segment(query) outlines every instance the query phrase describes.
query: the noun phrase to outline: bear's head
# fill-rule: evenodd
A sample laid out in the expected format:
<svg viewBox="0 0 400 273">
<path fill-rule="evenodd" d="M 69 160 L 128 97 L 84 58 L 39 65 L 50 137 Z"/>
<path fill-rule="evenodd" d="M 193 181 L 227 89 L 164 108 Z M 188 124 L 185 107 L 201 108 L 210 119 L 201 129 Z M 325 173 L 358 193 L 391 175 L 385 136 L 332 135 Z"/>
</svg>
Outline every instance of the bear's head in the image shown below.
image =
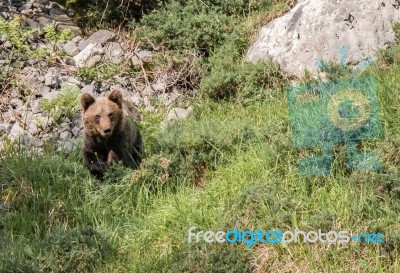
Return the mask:
<svg viewBox="0 0 400 273">
<path fill-rule="evenodd" d="M 81 105 L 83 110 L 83 120 L 85 129 L 87 134 L 94 135 L 99 135 L 104 138 L 108 138 L 113 134 L 114 130 L 120 123 L 123 117 L 122 102 L 123 99 L 120 91 L 114 90 L 107 97 L 103 97 L 96 100 L 94 97 L 87 93 L 82 94 L 80 100 Z"/>
</svg>

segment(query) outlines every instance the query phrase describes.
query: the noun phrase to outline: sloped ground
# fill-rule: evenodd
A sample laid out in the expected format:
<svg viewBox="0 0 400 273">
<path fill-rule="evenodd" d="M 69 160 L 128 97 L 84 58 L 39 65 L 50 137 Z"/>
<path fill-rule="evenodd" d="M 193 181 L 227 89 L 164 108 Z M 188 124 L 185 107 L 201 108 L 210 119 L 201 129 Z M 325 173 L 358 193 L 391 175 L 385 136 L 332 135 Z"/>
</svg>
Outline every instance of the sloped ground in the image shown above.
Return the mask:
<svg viewBox="0 0 400 273">
<path fill-rule="evenodd" d="M 2 151 L 0 228 L 1 238 L 0 272 L 400 272 L 399 249 L 400 245 L 399 222 L 400 107 L 399 84 L 396 79 L 400 76 L 400 47 L 396 44 L 381 52 L 379 61 L 357 76 L 373 76 L 377 81 L 384 135 L 382 139 L 363 142 L 362 148 L 377 154 L 382 159 L 383 169 L 378 173 L 363 171 L 346 172 L 346 144 L 336 145 L 333 175 L 323 177 L 299 176 L 297 169 L 298 160 L 319 152 L 318 149 L 293 149 L 285 89 L 291 83 L 271 64 L 250 65 L 241 60 L 248 41 L 233 31 L 207 58 L 195 99 L 189 100 L 194 110 L 187 120 L 172 122 L 162 130 L 159 124 L 167 107 L 151 113 L 146 112 L 142 130 L 145 139 L 146 155 L 140 169 L 132 171 L 117 165 L 102 182 L 96 180 L 84 169 L 80 149 L 69 151 L 59 150 L 50 142 L 44 145 L 41 153 L 26 150 L 24 146 L 4 142 Z M 194 225 L 199 230 L 261 229 L 306 230 L 349 230 L 355 234 L 380 232 L 385 235 L 384 243 L 315 244 L 299 243 L 286 246 L 258 243 L 249 248 L 242 244 L 188 242 L 188 229 Z M 238 20 L 237 31 L 252 29 L 262 19 L 256 14 Z M 164 52 L 165 56 L 176 53 L 173 47 Z"/>
</svg>

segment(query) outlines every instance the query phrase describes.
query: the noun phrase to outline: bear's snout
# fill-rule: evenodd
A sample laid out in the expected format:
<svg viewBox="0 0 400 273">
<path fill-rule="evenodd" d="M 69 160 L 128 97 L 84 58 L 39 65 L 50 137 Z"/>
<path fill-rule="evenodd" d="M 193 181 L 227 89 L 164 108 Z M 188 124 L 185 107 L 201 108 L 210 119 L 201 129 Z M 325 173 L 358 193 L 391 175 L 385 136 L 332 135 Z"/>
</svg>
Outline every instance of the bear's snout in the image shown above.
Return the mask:
<svg viewBox="0 0 400 273">
<path fill-rule="evenodd" d="M 109 129 L 104 129 L 103 133 L 105 137 L 106 137 L 110 136 L 112 132 L 111 128 L 107 128 Z"/>
</svg>

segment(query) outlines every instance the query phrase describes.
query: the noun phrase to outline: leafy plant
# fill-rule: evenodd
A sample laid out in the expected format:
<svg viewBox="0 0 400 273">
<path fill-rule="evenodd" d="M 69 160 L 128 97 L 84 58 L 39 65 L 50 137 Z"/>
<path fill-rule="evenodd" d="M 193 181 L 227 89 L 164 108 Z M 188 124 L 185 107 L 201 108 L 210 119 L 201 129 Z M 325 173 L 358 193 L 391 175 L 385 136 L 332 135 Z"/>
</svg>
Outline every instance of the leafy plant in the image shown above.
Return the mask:
<svg viewBox="0 0 400 273">
<path fill-rule="evenodd" d="M 65 83 L 61 85 L 60 92 L 56 98 L 52 100 L 42 99 L 40 100 L 40 104 L 43 106 L 44 112 L 48 114 L 52 118 L 54 122 L 59 123 L 61 122 L 63 118 L 72 118 L 79 110 L 79 100 L 80 90 L 74 86 Z"/>
<path fill-rule="evenodd" d="M 64 29 L 60 32 L 56 30 L 55 26 L 52 24 L 50 24 L 43 28 L 44 36 L 46 39 L 52 42 L 62 41 L 66 41 L 71 40 L 74 36 L 73 32 L 69 29 Z"/>
</svg>

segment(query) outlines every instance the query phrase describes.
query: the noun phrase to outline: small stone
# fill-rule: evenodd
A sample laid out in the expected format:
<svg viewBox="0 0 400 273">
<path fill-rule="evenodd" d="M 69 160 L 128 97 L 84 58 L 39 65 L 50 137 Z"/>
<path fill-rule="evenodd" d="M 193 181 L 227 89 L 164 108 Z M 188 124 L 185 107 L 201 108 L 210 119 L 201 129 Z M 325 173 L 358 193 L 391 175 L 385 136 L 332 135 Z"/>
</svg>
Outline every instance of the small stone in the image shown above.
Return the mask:
<svg viewBox="0 0 400 273">
<path fill-rule="evenodd" d="M 62 140 L 67 140 L 72 138 L 72 133 L 69 131 L 65 131 L 63 132 L 59 135 L 59 139 Z"/>
<path fill-rule="evenodd" d="M 110 42 L 112 43 L 108 43 L 105 48 L 105 59 L 110 61 L 115 64 L 120 64 L 123 60 L 123 50 L 120 44 L 115 42 Z"/>
<path fill-rule="evenodd" d="M 71 41 L 75 43 L 77 43 L 81 41 L 82 39 L 82 37 L 78 35 L 79 36 L 75 36 Z"/>
<path fill-rule="evenodd" d="M 137 54 L 142 61 L 146 63 L 147 62 L 149 62 L 153 55 L 154 54 L 150 51 L 146 50 L 142 50 L 137 53 Z"/>
<path fill-rule="evenodd" d="M 75 42 L 71 41 L 67 42 L 63 47 L 63 50 L 70 56 L 74 56 L 79 53 L 78 47 L 77 46 Z"/>
<path fill-rule="evenodd" d="M 64 59 L 65 64 L 72 66 L 73 66 L 77 65 L 75 64 L 75 60 L 71 57 L 70 56 L 66 56 Z"/>
<path fill-rule="evenodd" d="M 110 87 L 110 84 L 106 83 L 101 83 L 99 90 L 101 94 L 102 93 L 108 91 L 109 91 Z"/>
<path fill-rule="evenodd" d="M 43 108 L 38 99 L 34 100 L 33 100 L 31 104 L 31 110 L 33 114 L 36 114 L 42 112 Z"/>
<path fill-rule="evenodd" d="M 80 86 L 81 84 L 81 80 L 80 82 L 77 78 L 69 76 L 61 76 L 60 79 L 61 82 L 66 83 L 77 86 Z"/>
<path fill-rule="evenodd" d="M 88 93 L 92 95 L 94 94 L 95 88 L 94 86 L 90 84 L 91 85 L 88 85 L 84 86 L 81 90 L 81 92 L 86 93 Z"/>
<path fill-rule="evenodd" d="M 53 100 L 53 99 L 57 98 L 58 94 L 60 93 L 56 91 L 50 91 L 52 90 L 47 91 L 46 89 L 46 91 L 42 93 L 43 100 L 44 99 L 45 99 L 49 101 Z"/>
<path fill-rule="evenodd" d="M 79 136 L 80 132 L 80 128 L 78 127 L 74 127 L 71 131 L 74 137 L 75 137 Z"/>
<path fill-rule="evenodd" d="M 135 105 L 137 106 L 140 105 L 140 96 L 138 95 L 134 95 L 130 97 L 130 101 Z"/>
<path fill-rule="evenodd" d="M 23 22 L 24 22 L 24 24 L 28 26 L 30 28 L 34 29 L 38 29 L 39 27 L 39 23 L 36 21 L 28 17 L 26 17 Z"/>
<path fill-rule="evenodd" d="M 37 19 L 37 20 L 39 24 L 40 27 L 42 28 L 47 26 L 52 23 L 51 19 L 42 16 Z"/>
<path fill-rule="evenodd" d="M 3 47 L 8 49 L 12 48 L 12 46 L 11 42 L 7 40 L 7 41 L 3 43 Z"/>
<path fill-rule="evenodd" d="M 64 151 L 69 152 L 75 150 L 77 146 L 75 142 L 70 140 L 67 140 L 63 141 L 57 141 L 58 147 L 57 151 Z"/>
<path fill-rule="evenodd" d="M 55 88 L 59 87 L 59 79 L 55 72 L 53 71 L 49 71 L 44 77 L 45 82 L 45 86 L 52 87 L 50 88 Z"/>
<path fill-rule="evenodd" d="M 80 68 L 87 66 L 87 63 L 88 61 L 91 57 L 103 54 L 103 49 L 101 45 L 99 44 L 88 44 L 85 48 L 84 50 L 83 50 L 75 56 L 73 57 L 75 61 L 76 66 Z M 96 60 L 92 60 L 90 64 L 94 64 Z"/>
<path fill-rule="evenodd" d="M 28 127 L 27 125 L 27 130 L 30 135 L 35 135 L 39 132 L 38 128 L 35 123 L 29 123 Z"/>
<path fill-rule="evenodd" d="M 10 125 L 6 123 L 2 123 L 1 125 L 0 123 L 0 136 L 2 136 L 8 133 L 8 131 L 10 127 Z"/>
<path fill-rule="evenodd" d="M 180 120 L 187 119 L 189 116 L 191 112 L 192 108 L 190 106 L 188 109 L 180 108 L 176 107 L 178 108 L 174 108 L 169 111 L 166 119 L 167 121 L 176 120 Z"/>
<path fill-rule="evenodd" d="M 24 134 L 24 129 L 19 125 L 20 124 L 16 122 L 12 127 L 9 133 L 10 138 L 15 140 L 17 139 Z"/>
<path fill-rule="evenodd" d="M 80 41 L 78 46 L 79 50 L 83 50 L 90 44 L 96 44 L 94 43 L 102 44 L 111 41 L 116 35 L 114 32 L 106 30 L 99 30 L 90 36 L 88 39 Z"/>
<path fill-rule="evenodd" d="M 79 27 L 75 25 L 67 24 L 58 24 L 56 28 L 56 30 L 60 31 L 60 32 L 66 29 L 68 29 L 72 31 L 75 35 L 77 35 L 81 34 L 81 31 Z"/>
<path fill-rule="evenodd" d="M 22 100 L 18 99 L 11 99 L 10 101 L 10 105 L 15 109 L 22 107 L 24 104 Z"/>
<path fill-rule="evenodd" d="M 92 57 L 87 61 L 86 66 L 90 68 L 91 67 L 93 67 L 99 63 L 100 63 L 101 59 L 102 61 L 102 56 L 98 55 L 96 55 Z"/>
</svg>

